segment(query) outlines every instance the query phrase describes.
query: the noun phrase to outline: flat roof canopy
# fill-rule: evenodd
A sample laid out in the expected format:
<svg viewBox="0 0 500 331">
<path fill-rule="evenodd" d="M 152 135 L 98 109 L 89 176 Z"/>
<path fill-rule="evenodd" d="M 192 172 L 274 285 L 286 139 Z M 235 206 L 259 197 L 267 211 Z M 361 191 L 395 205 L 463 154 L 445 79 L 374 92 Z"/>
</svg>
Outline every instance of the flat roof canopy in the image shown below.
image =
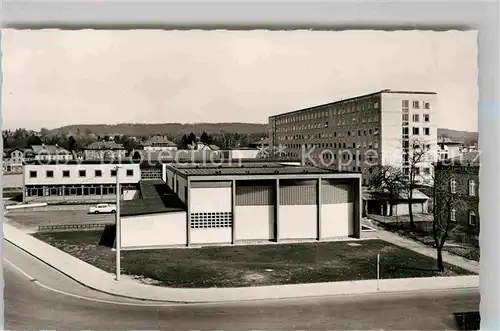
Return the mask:
<svg viewBox="0 0 500 331">
<path fill-rule="evenodd" d="M 126 200 L 121 203 L 121 216 L 132 216 L 148 214 L 160 213 L 179 212 L 187 210 L 185 205 L 180 199 L 166 184 L 163 180 L 142 180 L 139 182 L 140 192 L 140 199 Z"/>
<path fill-rule="evenodd" d="M 285 162 L 272 162 L 268 163 L 243 164 L 223 165 L 204 165 L 182 164 L 173 164 L 166 167 L 181 175 L 193 177 L 198 176 L 248 176 L 271 175 L 275 176 L 286 175 L 302 175 L 308 177 L 308 175 L 346 175 L 346 177 L 361 177 L 361 172 L 341 172 L 330 169 L 307 166 L 290 165 Z"/>
</svg>

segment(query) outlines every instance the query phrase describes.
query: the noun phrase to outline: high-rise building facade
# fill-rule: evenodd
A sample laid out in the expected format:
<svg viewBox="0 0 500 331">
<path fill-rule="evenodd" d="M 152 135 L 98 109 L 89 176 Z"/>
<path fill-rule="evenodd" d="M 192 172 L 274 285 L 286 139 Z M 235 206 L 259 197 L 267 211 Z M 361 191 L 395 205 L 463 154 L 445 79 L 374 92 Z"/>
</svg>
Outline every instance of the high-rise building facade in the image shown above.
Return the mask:
<svg viewBox="0 0 500 331">
<path fill-rule="evenodd" d="M 377 92 L 269 117 L 269 148 L 274 157 L 301 159 L 306 163 L 324 167 L 332 167 L 337 170 L 363 172 L 364 184 L 368 183 L 372 166 L 381 164 L 399 167 L 409 173 L 412 154 L 418 144 L 426 151 L 425 156 L 416 166 L 420 180 L 424 182 L 430 180 L 432 172 L 432 163 L 437 153 L 437 127 L 433 124 L 438 105 L 436 92 L 402 91 L 385 90 Z"/>
</svg>

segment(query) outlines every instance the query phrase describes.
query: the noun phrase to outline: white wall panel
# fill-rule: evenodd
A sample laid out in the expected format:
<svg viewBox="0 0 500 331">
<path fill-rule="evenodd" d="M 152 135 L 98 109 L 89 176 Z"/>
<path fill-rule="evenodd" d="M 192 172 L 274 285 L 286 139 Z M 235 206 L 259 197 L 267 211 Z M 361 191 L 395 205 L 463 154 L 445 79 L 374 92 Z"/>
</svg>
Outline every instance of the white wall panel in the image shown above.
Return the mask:
<svg viewBox="0 0 500 331">
<path fill-rule="evenodd" d="M 215 228 L 195 229 L 191 229 L 190 235 L 192 244 L 199 244 L 222 243 L 231 243 L 232 239 L 232 228 L 228 227 L 226 228 Z"/>
<path fill-rule="evenodd" d="M 224 187 L 222 188 L 191 188 L 189 195 L 190 213 L 222 212 L 231 212 L 232 191 L 230 187 Z"/>
<path fill-rule="evenodd" d="M 322 232 L 321 234 L 322 238 L 345 237 L 354 234 L 354 210 L 353 203 L 341 203 L 339 204 L 330 204 L 321 206 L 321 217 Z"/>
<path fill-rule="evenodd" d="M 279 231 L 279 239 L 312 239 L 317 238 L 317 205 L 288 205 L 279 207 L 279 223 L 278 227 Z"/>
<path fill-rule="evenodd" d="M 234 224 L 236 233 L 236 240 L 268 240 L 275 239 L 274 230 L 274 206 L 235 206 Z"/>
<path fill-rule="evenodd" d="M 121 218 L 121 248 L 134 247 L 162 246 L 179 245 L 186 245 L 187 241 L 186 228 L 186 212 L 177 212 L 173 213 L 166 213 L 125 217 Z"/>
</svg>

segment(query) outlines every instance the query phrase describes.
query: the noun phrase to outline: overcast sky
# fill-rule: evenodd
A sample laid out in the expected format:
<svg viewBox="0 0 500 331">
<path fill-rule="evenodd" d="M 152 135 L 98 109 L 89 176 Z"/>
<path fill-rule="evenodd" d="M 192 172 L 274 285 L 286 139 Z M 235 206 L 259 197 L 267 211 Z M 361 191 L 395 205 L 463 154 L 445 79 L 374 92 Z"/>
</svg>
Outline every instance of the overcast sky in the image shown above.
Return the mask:
<svg viewBox="0 0 500 331">
<path fill-rule="evenodd" d="M 3 91 L 2 106 L 3 128 L 53 128 L 71 124 L 194 122 L 241 122 L 266 123 L 270 115 L 385 89 L 434 91 L 438 93 L 440 106 L 437 122 L 439 127 L 477 132 L 477 32 L 386 32 L 364 31 L 329 32 L 294 31 L 174 31 L 146 30 L 124 31 L 84 30 L 77 31 L 43 30 L 34 31 L 5 29 L 2 33 L 2 51 Z"/>
</svg>

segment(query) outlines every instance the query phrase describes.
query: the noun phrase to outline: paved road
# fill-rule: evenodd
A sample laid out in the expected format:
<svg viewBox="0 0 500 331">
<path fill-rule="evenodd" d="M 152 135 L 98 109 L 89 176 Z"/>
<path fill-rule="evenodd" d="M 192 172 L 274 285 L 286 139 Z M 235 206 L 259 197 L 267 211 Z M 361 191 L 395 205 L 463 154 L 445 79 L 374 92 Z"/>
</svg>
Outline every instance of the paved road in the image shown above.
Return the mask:
<svg viewBox="0 0 500 331">
<path fill-rule="evenodd" d="M 90 214 L 85 210 L 67 210 L 63 211 L 9 211 L 6 216 L 11 224 L 18 228 L 37 231 L 39 225 L 52 225 L 71 224 L 94 223 L 114 223 L 116 217 L 112 214 Z"/>
<path fill-rule="evenodd" d="M 439 330 L 457 328 L 453 313 L 479 310 L 479 290 L 463 290 L 356 296 L 315 298 L 274 301 L 224 304 L 177 305 L 167 304 L 163 305 L 118 298 L 90 290 L 76 283 L 37 260 L 4 241 L 5 313 L 5 329 L 65 329 L 120 330 L 141 329 L 186 330 L 229 329 L 233 330 L 268 329 L 292 330 L 301 329 L 330 330 L 334 329 Z M 30 280 L 30 276 L 42 284 L 74 295 L 54 292 Z M 86 300 L 75 296 L 86 296 Z"/>
</svg>

